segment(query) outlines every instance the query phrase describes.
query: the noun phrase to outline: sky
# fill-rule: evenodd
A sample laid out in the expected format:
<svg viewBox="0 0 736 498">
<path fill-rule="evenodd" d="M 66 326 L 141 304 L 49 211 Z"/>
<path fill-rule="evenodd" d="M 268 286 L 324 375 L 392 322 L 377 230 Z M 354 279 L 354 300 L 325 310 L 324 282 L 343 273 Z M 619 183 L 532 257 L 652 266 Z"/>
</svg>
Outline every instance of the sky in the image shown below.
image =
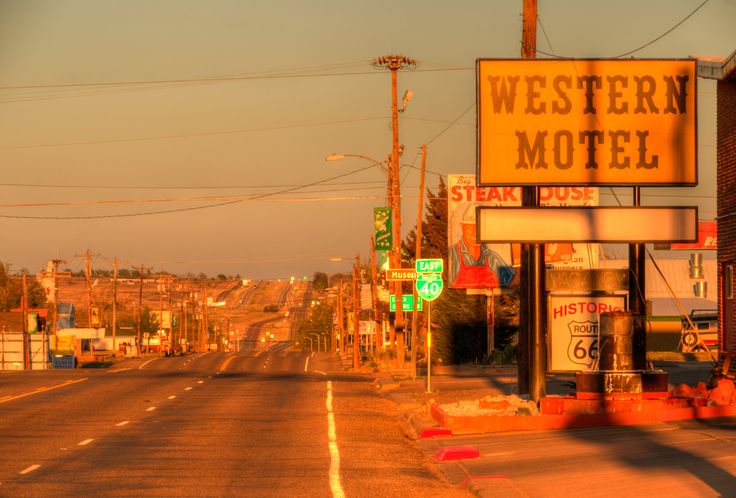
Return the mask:
<svg viewBox="0 0 736 498">
<path fill-rule="evenodd" d="M 17 270 L 40 271 L 52 257 L 64 259 L 68 268 L 83 268 L 85 250 L 93 252 L 93 267 L 109 269 L 115 256 L 124 268 L 143 265 L 159 272 L 241 275 L 245 278 L 285 278 L 346 271 L 356 253 L 368 258 L 373 209 L 385 204 L 386 177 L 372 161 L 356 158 L 325 162 L 330 153 L 360 154 L 383 162 L 391 152 L 391 87 L 389 70 L 372 67 L 371 60 L 382 55 L 400 54 L 417 60 L 416 68 L 399 71 L 399 97 L 409 88 L 414 96 L 400 118 L 402 209 L 406 233 L 416 222 L 421 144 L 427 144 L 427 186 L 435 190 L 440 175 L 475 172 L 475 59 L 520 57 L 522 0 L 431 2 L 423 1 L 299 0 L 0 0 L 0 206 L 1 260 Z M 643 47 L 629 56 L 642 58 L 725 57 L 736 49 L 736 0 L 588 1 L 539 0 L 537 49 L 561 57 L 609 58 Z M 699 186 L 692 188 L 643 190 L 642 204 L 698 204 L 702 219 L 715 217 L 715 84 L 698 80 Z M 600 193 L 603 205 L 614 201 L 607 188 Z M 694 11 L 680 26 L 662 36 Z"/>
</svg>

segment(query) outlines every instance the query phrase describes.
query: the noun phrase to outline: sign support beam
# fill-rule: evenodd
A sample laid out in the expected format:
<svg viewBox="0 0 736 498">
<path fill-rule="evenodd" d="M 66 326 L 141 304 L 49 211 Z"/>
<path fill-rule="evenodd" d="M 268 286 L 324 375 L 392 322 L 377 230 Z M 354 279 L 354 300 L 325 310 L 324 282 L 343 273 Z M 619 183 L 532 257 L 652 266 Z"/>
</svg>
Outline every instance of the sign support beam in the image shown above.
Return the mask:
<svg viewBox="0 0 736 498">
<path fill-rule="evenodd" d="M 629 309 L 638 315 L 639 319 L 635 320 L 632 341 L 633 369 L 642 370 L 646 369 L 646 311 L 645 258 L 646 248 L 645 244 L 629 244 Z M 633 187 L 633 203 L 634 207 L 640 207 L 641 203 L 640 187 Z"/>
</svg>

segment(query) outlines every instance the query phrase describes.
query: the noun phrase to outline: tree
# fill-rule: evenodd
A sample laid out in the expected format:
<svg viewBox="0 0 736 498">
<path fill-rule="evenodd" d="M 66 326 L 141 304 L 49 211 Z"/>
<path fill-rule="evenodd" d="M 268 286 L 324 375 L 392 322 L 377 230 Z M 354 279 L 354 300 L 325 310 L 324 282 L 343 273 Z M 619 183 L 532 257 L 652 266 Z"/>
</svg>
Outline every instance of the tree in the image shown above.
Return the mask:
<svg viewBox="0 0 736 498">
<path fill-rule="evenodd" d="M 333 312 L 332 306 L 326 303 L 319 303 L 311 308 L 308 318 L 299 324 L 298 335 L 298 340 L 304 350 L 308 349 L 310 343 L 309 336 L 313 344 L 317 337 L 332 334 Z"/>
<path fill-rule="evenodd" d="M 483 360 L 487 349 L 487 326 L 485 297 L 469 296 L 462 290 L 448 289 L 447 270 L 443 275 L 444 291 L 432 305 L 433 357 L 448 363 L 459 363 Z M 448 250 L 448 227 L 447 186 L 441 176 L 436 194 L 428 188 L 426 192 L 425 214 L 422 224 L 421 258 L 441 258 L 447 262 Z M 415 259 L 416 249 L 416 229 L 411 229 L 402 245 L 402 255 L 408 263 Z"/>
<path fill-rule="evenodd" d="M 329 286 L 329 282 L 327 274 L 322 272 L 315 272 L 313 276 L 312 284 L 313 282 L 313 287 L 316 291 L 320 291 L 324 290 Z"/>
</svg>

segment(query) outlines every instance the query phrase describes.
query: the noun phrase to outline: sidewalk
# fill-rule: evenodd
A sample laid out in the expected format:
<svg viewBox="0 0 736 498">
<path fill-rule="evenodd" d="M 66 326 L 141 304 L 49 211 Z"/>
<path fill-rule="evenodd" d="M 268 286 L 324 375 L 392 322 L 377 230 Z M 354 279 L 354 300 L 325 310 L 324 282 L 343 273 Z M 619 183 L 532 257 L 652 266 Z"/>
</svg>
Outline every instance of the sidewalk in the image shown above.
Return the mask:
<svg viewBox="0 0 736 498">
<path fill-rule="evenodd" d="M 438 424 L 430 415 L 429 408 L 433 403 L 444 404 L 467 400 L 475 400 L 490 396 L 498 396 L 518 394 L 517 373 L 517 365 L 502 366 L 464 365 L 456 366 L 433 367 L 430 381 L 431 391 L 427 392 L 425 372 L 421 369 L 421 376 L 414 380 L 409 377 L 409 369 L 386 368 L 376 373 L 374 386 L 378 392 L 396 403 L 400 419 L 408 435 L 413 438 L 418 438 L 425 429 L 437 428 Z M 672 389 L 681 384 L 695 385 L 699 382 L 706 382 L 713 363 L 700 361 L 672 361 L 662 362 L 654 361 L 653 366 L 668 373 L 668 388 Z M 571 373 L 547 374 L 547 395 L 575 395 L 575 375 Z"/>
</svg>

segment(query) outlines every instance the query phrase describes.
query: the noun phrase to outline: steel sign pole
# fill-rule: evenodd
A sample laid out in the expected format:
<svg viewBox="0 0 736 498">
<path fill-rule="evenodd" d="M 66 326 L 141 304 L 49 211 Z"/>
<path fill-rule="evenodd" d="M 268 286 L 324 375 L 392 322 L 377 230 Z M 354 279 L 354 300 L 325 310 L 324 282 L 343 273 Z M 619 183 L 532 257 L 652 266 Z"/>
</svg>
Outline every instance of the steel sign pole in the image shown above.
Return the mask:
<svg viewBox="0 0 736 498">
<path fill-rule="evenodd" d="M 427 349 L 427 373 L 426 392 L 429 393 L 431 392 L 431 301 L 427 301 L 427 343 L 426 345 Z"/>
<path fill-rule="evenodd" d="M 645 327 L 646 319 L 645 264 L 645 244 L 629 244 L 629 308 L 639 315 L 639 319 L 635 320 L 632 341 L 633 369 L 643 371 L 646 367 L 646 331 Z M 638 208 L 641 204 L 640 187 L 633 187 L 633 205 Z"/>
</svg>

